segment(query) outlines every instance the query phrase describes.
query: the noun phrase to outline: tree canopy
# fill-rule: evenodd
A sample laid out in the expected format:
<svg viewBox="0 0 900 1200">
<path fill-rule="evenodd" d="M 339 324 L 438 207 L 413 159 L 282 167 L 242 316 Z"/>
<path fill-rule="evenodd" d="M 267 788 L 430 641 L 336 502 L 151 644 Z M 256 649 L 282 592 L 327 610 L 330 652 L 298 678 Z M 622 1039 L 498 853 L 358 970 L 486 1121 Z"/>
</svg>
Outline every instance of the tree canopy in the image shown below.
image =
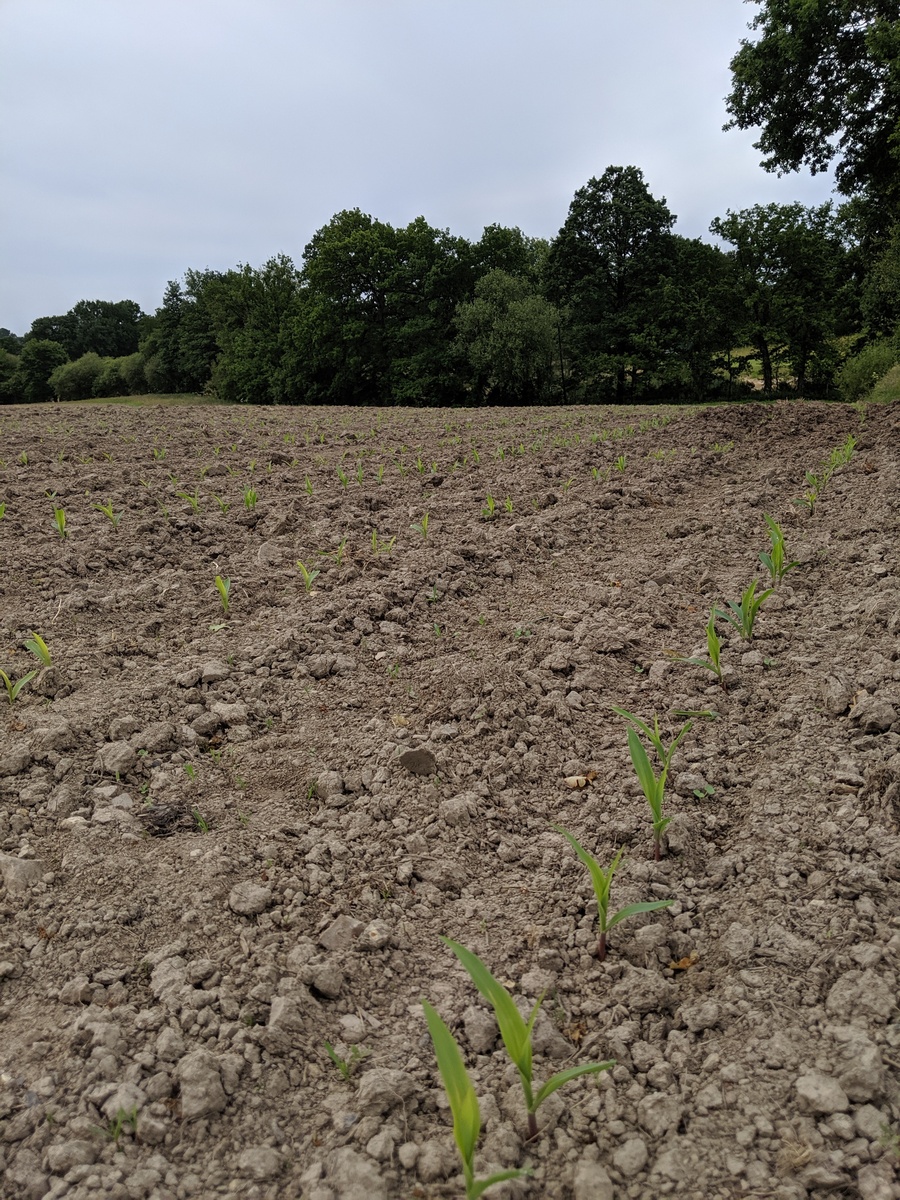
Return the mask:
<svg viewBox="0 0 900 1200">
<path fill-rule="evenodd" d="M 895 219 L 900 203 L 900 14 L 895 0 L 755 0 L 761 7 L 750 25 L 759 37 L 743 41 L 731 64 L 733 87 L 726 104 L 732 119 L 725 128 L 762 128 L 757 147 L 765 156 L 762 164 L 768 171 L 792 172 L 805 165 L 812 173 L 823 172 L 834 162 L 837 187 L 846 196 L 863 195 L 869 202 L 872 222 L 882 231 Z"/>
</svg>

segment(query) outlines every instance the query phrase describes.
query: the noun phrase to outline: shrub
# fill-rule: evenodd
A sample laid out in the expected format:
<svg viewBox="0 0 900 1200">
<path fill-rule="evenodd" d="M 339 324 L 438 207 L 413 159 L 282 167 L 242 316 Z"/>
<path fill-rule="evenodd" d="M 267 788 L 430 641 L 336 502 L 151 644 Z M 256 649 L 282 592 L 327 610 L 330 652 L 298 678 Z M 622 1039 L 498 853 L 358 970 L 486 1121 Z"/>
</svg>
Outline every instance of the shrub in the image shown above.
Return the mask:
<svg viewBox="0 0 900 1200">
<path fill-rule="evenodd" d="M 104 360 L 94 352 L 88 352 L 77 359 L 63 364 L 55 368 L 50 377 L 50 386 L 58 397 L 65 401 L 82 400 L 94 396 L 94 387 L 103 367 Z"/>
<path fill-rule="evenodd" d="M 881 339 L 869 344 L 857 354 L 846 360 L 838 375 L 838 386 L 844 400 L 854 401 L 864 397 L 898 360 L 897 345 L 890 339 Z"/>
</svg>

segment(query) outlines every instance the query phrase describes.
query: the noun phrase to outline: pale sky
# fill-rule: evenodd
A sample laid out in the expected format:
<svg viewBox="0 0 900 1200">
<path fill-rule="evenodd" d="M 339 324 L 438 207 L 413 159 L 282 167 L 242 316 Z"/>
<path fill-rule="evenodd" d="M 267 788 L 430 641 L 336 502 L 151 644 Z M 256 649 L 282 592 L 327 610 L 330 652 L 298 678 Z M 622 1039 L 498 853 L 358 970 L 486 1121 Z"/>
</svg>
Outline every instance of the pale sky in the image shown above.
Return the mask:
<svg viewBox="0 0 900 1200">
<path fill-rule="evenodd" d="M 552 238 L 564 222 L 574 191 L 612 165 L 641 167 L 650 190 L 678 216 L 677 233 L 707 237 L 710 220 L 726 212 L 773 201 L 817 204 L 831 198 L 830 178 L 799 175 L 778 178 L 761 170 L 752 132 L 723 132 L 730 62 L 757 8 L 740 0 L 165 0 L 0 0 L 0 325 L 22 334 L 36 317 L 62 314 L 80 299 L 135 300 L 149 313 L 159 307 L 166 282 L 192 269 L 259 265 L 282 251 L 300 264 L 306 242 L 338 211 L 354 207 L 397 226 L 423 215 L 429 224 L 475 240 L 487 223 L 518 226 L 528 235 Z"/>
</svg>

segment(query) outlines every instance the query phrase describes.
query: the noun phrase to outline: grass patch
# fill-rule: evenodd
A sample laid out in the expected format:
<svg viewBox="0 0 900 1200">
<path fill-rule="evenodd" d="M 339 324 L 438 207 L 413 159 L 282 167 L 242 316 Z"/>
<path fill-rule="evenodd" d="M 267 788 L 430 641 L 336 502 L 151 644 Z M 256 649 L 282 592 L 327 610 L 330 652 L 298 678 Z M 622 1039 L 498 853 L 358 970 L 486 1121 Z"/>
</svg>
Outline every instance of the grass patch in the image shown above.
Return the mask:
<svg viewBox="0 0 900 1200">
<path fill-rule="evenodd" d="M 865 398 L 867 402 L 880 403 L 887 403 L 900 400 L 900 363 L 893 366 L 882 378 L 878 380 L 867 397 Z"/>
<path fill-rule="evenodd" d="M 61 402 L 73 407 L 108 405 L 121 405 L 134 407 L 147 406 L 196 406 L 221 405 L 226 403 L 213 396 L 194 394 L 150 394 L 95 398 L 78 401 Z"/>
</svg>

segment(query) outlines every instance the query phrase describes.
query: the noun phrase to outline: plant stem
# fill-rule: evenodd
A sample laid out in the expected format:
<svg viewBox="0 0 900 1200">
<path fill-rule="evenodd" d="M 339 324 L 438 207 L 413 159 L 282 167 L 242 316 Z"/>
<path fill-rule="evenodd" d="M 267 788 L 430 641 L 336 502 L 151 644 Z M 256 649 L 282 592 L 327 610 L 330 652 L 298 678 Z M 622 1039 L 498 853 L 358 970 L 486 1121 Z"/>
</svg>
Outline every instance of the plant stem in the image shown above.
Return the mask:
<svg viewBox="0 0 900 1200">
<path fill-rule="evenodd" d="M 538 1130 L 536 1118 L 536 1114 L 533 1112 L 528 1112 L 528 1132 L 527 1141 L 534 1141 L 538 1136 Z"/>
<path fill-rule="evenodd" d="M 606 931 L 600 931 L 596 954 L 598 961 L 601 962 L 605 961 L 607 953 L 607 936 Z"/>
</svg>

